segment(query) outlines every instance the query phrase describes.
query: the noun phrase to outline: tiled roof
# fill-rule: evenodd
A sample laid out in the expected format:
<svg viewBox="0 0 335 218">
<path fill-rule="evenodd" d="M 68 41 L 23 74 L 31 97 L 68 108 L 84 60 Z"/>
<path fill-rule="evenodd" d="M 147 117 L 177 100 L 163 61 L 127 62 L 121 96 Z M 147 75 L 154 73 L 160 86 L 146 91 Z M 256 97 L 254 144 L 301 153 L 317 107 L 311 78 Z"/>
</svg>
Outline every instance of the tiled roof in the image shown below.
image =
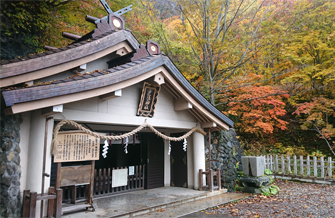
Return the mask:
<svg viewBox="0 0 335 218">
<path fill-rule="evenodd" d="M 6 78 L 46 68 L 68 62 L 93 54 L 103 50 L 114 45 L 123 41 L 126 41 L 133 49 L 137 49 L 139 47 L 139 43 L 129 30 L 121 30 L 119 31 L 110 31 L 103 34 L 97 37 L 74 43 L 62 48 L 21 58 L 9 60 L 4 60 L 0 62 L 1 67 L 0 74 L 0 78 Z"/>
<path fill-rule="evenodd" d="M 217 117 L 226 123 L 231 127 L 235 124 L 231 120 L 212 105 L 193 87 L 181 73 L 169 58 L 163 55 L 157 55 L 155 56 L 151 56 L 103 71 L 76 77 L 63 80 L 56 81 L 49 84 L 13 90 L 3 91 L 3 96 L 7 106 L 11 106 L 18 103 L 28 102 L 36 100 L 45 99 L 70 94 L 91 90 L 118 83 L 136 77 L 156 68 L 160 66 L 165 66 L 166 68 L 173 76 L 185 89 L 192 96 L 202 105 L 210 111 Z"/>
</svg>

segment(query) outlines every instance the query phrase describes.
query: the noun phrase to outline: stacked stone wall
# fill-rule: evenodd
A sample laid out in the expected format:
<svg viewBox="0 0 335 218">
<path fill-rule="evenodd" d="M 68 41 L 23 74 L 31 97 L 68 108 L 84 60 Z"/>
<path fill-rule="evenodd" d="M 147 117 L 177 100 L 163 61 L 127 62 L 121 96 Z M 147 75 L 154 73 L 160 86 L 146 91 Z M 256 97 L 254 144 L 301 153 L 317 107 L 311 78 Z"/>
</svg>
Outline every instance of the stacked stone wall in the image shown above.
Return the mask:
<svg viewBox="0 0 335 218">
<path fill-rule="evenodd" d="M 20 123 L 23 121 L 20 115 L 5 116 L 1 113 L 1 129 L 0 136 L 1 134 L 0 161 L 0 189 L 1 193 L 0 198 L 0 216 L 5 218 L 10 217 L 20 217 L 21 213 L 20 185 L 21 170 L 20 163 L 20 157 L 19 155 L 21 150 L 19 145 L 20 141 Z"/>
<path fill-rule="evenodd" d="M 222 186 L 228 189 L 228 191 L 233 191 L 235 186 L 235 181 L 238 177 L 238 173 L 242 171 L 241 156 L 243 156 L 243 151 L 237 137 L 234 129 L 230 127 L 229 131 L 224 130 L 211 132 L 211 159 L 216 161 L 211 161 L 211 169 L 215 170 L 220 168 L 221 172 L 221 176 Z M 208 136 L 206 136 L 206 162 L 208 165 L 209 151 L 208 140 Z"/>
</svg>

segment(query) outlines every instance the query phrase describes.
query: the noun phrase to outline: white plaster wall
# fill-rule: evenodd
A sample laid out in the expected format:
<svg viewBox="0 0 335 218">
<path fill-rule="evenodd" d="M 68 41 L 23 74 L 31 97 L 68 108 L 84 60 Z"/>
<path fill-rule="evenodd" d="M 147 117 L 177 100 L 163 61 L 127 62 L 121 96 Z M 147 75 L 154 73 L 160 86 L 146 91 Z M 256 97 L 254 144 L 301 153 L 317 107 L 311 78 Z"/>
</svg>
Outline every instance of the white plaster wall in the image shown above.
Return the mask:
<svg viewBox="0 0 335 218">
<path fill-rule="evenodd" d="M 22 197 L 23 193 L 23 192 L 26 188 L 27 177 L 28 167 L 28 157 L 29 151 L 30 131 L 30 112 L 22 113 L 22 117 L 23 121 L 20 125 L 20 150 L 21 148 L 20 157 L 21 172 L 20 187 L 20 191 Z"/>
<path fill-rule="evenodd" d="M 71 103 L 64 105 L 64 110 L 70 110 L 73 114 L 76 110 L 78 114 L 80 111 L 95 112 L 101 114 L 101 116 L 106 116 L 106 114 L 112 114 L 113 116 L 117 116 L 121 118 L 125 121 L 130 119 L 134 125 L 138 125 L 137 121 L 142 124 L 144 119 L 147 119 L 150 124 L 155 123 L 155 120 L 166 120 L 178 122 L 184 121 L 189 122 L 192 127 L 194 127 L 196 123 L 196 119 L 187 111 L 174 111 L 174 107 L 173 98 L 165 89 L 161 89 L 160 93 L 159 93 L 154 116 L 153 118 L 145 118 L 136 116 L 137 111 L 139 104 L 143 83 L 141 83 L 122 89 L 122 96 L 112 99 L 106 101 L 102 101 L 97 97 L 76 102 Z M 71 119 L 67 116 L 71 114 L 62 113 L 67 115 L 66 118 Z M 180 122 L 180 128 L 184 127 Z M 190 128 L 188 126 L 184 128 Z"/>
<path fill-rule="evenodd" d="M 122 89 L 122 96 L 102 102 L 98 97 L 93 98 L 71 103 L 64 105 L 64 110 L 63 115 L 67 119 L 86 122 L 110 124 L 119 125 L 130 125 L 137 126 L 142 124 L 146 118 L 147 122 L 156 127 L 167 127 L 163 132 L 169 135 L 170 133 L 175 131 L 179 132 L 181 131 L 176 129 L 186 129 L 188 130 L 196 126 L 197 122 L 195 118 L 187 111 L 174 111 L 174 98 L 165 89 L 161 89 L 156 106 L 155 113 L 153 118 L 140 117 L 136 116 L 137 110 L 139 105 L 140 97 L 142 92 L 143 82 L 138 83 L 138 84 Z M 188 184 L 189 188 L 194 188 L 194 166 L 193 143 L 192 137 L 188 137 L 188 142 L 187 162 L 188 172 Z M 169 187 L 171 182 L 170 157 L 168 154 L 168 142 L 165 142 L 165 147 L 164 154 L 165 158 L 164 163 L 164 185 Z M 55 115 L 55 119 L 63 119 L 63 117 L 59 115 Z M 129 130 L 135 129 L 131 126 Z"/>
<path fill-rule="evenodd" d="M 108 65 L 107 62 L 119 56 L 113 53 L 93 61 L 86 64 L 86 70 L 81 71 L 80 73 L 91 72 L 98 70 L 108 69 Z M 42 78 L 33 82 L 36 84 L 38 82 L 48 82 L 56 80 L 63 80 L 76 74 L 73 71 L 69 70 L 62 72 L 48 77 Z"/>
<path fill-rule="evenodd" d="M 108 69 L 108 65 L 107 62 L 116 58 L 119 57 L 119 56 L 114 53 L 112 53 L 110 54 L 105 56 L 94 61 L 87 63 L 87 67 L 85 71 L 82 72 L 94 72 L 92 71 L 97 70 Z"/>
</svg>

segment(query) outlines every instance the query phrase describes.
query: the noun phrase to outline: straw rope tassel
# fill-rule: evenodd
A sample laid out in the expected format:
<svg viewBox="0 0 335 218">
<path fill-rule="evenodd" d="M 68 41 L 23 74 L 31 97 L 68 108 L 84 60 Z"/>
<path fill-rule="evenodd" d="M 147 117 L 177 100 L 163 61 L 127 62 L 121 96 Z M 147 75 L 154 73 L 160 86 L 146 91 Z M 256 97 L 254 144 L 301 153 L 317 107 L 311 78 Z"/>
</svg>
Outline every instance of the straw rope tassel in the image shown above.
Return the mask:
<svg viewBox="0 0 335 218">
<path fill-rule="evenodd" d="M 192 128 L 191 130 L 184 135 L 179 137 L 170 137 L 163 134 L 157 130 L 152 126 L 145 121 L 143 124 L 130 132 L 121 135 L 113 136 L 109 136 L 102 134 L 94 132 L 73 121 L 69 120 L 62 120 L 55 126 L 53 134 L 54 138 L 53 138 L 51 146 L 51 151 L 54 156 L 57 152 L 56 140 L 60 129 L 64 124 L 68 124 L 77 128 L 85 133 L 95 137 L 98 138 L 106 140 L 120 140 L 126 138 L 135 134 L 140 131 L 144 128 L 147 127 L 151 129 L 155 134 L 162 138 L 166 140 L 173 141 L 181 141 L 185 139 L 190 136 L 193 132 L 198 132 L 206 136 L 206 132 L 205 132 L 201 129 L 197 127 Z"/>
</svg>

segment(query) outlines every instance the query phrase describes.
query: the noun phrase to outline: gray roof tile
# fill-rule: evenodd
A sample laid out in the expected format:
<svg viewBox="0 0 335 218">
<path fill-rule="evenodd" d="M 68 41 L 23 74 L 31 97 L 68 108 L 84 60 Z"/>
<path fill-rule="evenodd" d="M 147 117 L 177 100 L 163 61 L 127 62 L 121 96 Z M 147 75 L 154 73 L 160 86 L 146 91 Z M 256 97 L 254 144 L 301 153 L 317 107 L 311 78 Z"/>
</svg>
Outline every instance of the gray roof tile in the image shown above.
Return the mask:
<svg viewBox="0 0 335 218">
<path fill-rule="evenodd" d="M 168 57 L 161 55 L 156 55 L 125 64 L 108 70 L 108 71 L 114 73 L 108 73 L 98 72 L 87 75 L 79 76 L 61 81 L 56 81 L 48 85 L 38 86 L 13 90 L 3 91 L 3 95 L 7 106 L 10 106 L 14 104 L 48 98 L 90 90 L 114 84 L 138 76 L 163 65 L 166 67 L 185 89 L 189 93 L 202 105 L 210 111 L 216 116 L 231 127 L 235 124 L 230 119 L 217 109 L 204 98 L 187 80 Z M 131 70 L 136 66 L 136 71 Z"/>
</svg>

